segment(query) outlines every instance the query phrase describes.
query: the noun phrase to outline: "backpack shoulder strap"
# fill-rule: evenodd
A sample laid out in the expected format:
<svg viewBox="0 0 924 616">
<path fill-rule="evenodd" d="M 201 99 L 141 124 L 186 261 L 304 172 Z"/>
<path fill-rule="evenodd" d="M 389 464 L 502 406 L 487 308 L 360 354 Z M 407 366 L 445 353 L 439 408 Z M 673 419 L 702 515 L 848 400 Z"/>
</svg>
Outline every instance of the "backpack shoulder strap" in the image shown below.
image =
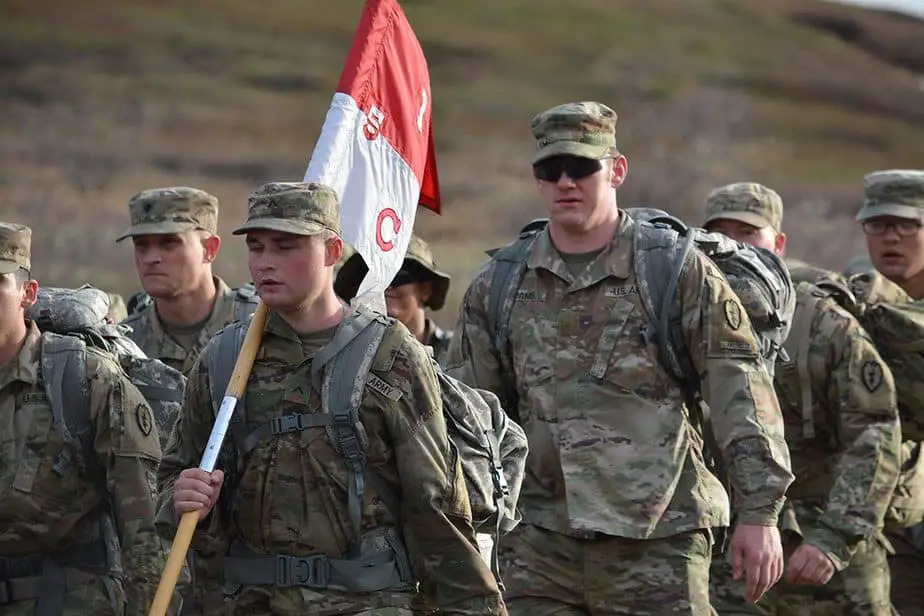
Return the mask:
<svg viewBox="0 0 924 616">
<path fill-rule="evenodd" d="M 806 439 L 815 439 L 815 429 L 813 411 L 813 398 L 809 368 L 809 353 L 811 345 L 810 336 L 812 322 L 815 309 L 821 299 L 816 293 L 808 292 L 798 301 L 792 323 L 799 325 L 797 331 L 793 331 L 787 338 L 784 345 L 790 357 L 795 359 L 800 392 L 800 404 L 803 434 Z"/>
<path fill-rule="evenodd" d="M 666 370 L 686 387 L 697 377 L 683 338 L 681 326 L 681 307 L 676 299 L 679 281 L 694 246 L 695 236 L 693 232 L 687 231 L 682 234 L 672 227 L 644 222 L 636 222 L 634 262 L 641 300 L 649 316 L 649 324 L 645 330 L 646 342 L 657 344 L 662 363 Z"/>
<path fill-rule="evenodd" d="M 243 321 L 249 318 L 253 313 L 257 306 L 259 298 L 254 283 L 249 283 L 239 288 L 235 289 L 234 306 L 234 321 Z"/>
<path fill-rule="evenodd" d="M 210 396 L 214 413 L 217 417 L 235 366 L 236 362 L 250 323 L 249 320 L 235 322 L 218 331 L 207 359 L 210 385 Z M 245 429 L 246 423 L 245 418 L 246 410 L 243 399 L 237 401 L 237 407 L 232 415 L 229 427 L 235 447 L 236 452 L 244 452 L 244 442 L 247 436 Z"/>
<path fill-rule="evenodd" d="M 503 369 L 508 375 L 512 373 L 509 355 L 509 321 L 516 292 L 521 284 L 528 260 L 536 241 L 545 228 L 548 221 L 539 219 L 526 226 L 515 241 L 491 253 L 491 260 L 494 266 L 489 292 L 486 320 L 488 332 L 494 348 L 498 354 Z M 517 389 L 511 378 L 505 392 L 505 406 L 515 421 L 519 422 Z"/>
<path fill-rule="evenodd" d="M 326 427 L 330 441 L 344 458 L 351 477 L 348 493 L 348 512 L 359 542 L 361 527 L 362 505 L 365 490 L 366 439 L 361 429 L 359 412 L 370 370 L 389 326 L 389 320 L 384 316 L 361 307 L 344 321 L 330 342 L 317 353 L 312 362 L 312 381 L 320 377 L 320 391 L 323 410 L 331 415 L 331 424 Z M 383 492 L 386 502 L 392 500 L 390 491 L 379 489 L 385 487 L 376 481 L 376 489 Z"/>
<path fill-rule="evenodd" d="M 78 461 L 87 473 L 92 472 L 96 457 L 94 451 L 94 432 L 91 416 L 89 385 L 87 377 L 86 344 L 81 338 L 44 332 L 42 336 L 41 359 L 41 371 L 42 379 L 52 412 L 54 428 L 64 442 L 79 444 Z M 63 472 L 71 462 L 70 458 L 55 460 L 55 469 Z"/>
</svg>

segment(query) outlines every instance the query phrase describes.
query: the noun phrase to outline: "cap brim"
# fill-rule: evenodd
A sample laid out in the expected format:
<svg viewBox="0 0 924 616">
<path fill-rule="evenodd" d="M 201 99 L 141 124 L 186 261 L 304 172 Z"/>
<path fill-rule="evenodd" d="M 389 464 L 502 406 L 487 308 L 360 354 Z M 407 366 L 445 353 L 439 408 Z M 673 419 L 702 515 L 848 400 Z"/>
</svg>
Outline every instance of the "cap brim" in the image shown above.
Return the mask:
<svg viewBox="0 0 924 616">
<path fill-rule="evenodd" d="M 856 217 L 856 221 L 863 222 L 872 218 L 889 216 L 913 220 L 924 220 L 924 209 L 912 206 L 897 204 L 880 204 L 871 206 L 863 206 Z"/>
<path fill-rule="evenodd" d="M 243 226 L 237 228 L 232 231 L 232 235 L 241 235 L 253 230 L 269 230 L 305 236 L 311 236 L 319 234 L 325 231 L 333 231 L 321 225 L 315 223 L 274 218 L 258 218 L 247 221 Z"/>
<path fill-rule="evenodd" d="M 166 235 L 184 233 L 198 228 L 196 224 L 190 223 L 163 222 L 161 223 L 145 223 L 133 226 L 128 229 L 118 236 L 115 241 L 119 242 L 129 237 L 148 235 Z"/>
<path fill-rule="evenodd" d="M 30 269 L 16 262 L 12 261 L 2 260 L 0 263 L 0 275 L 4 275 L 12 273 L 16 271 L 21 268 Z"/>
<path fill-rule="evenodd" d="M 747 224 L 758 228 L 773 227 L 769 220 L 759 214 L 752 212 L 724 211 L 715 214 L 706 218 L 704 226 L 712 222 L 719 220 L 733 220 Z"/>
<path fill-rule="evenodd" d="M 368 268 L 360 253 L 355 253 L 344 262 L 337 274 L 334 284 L 335 293 L 345 301 L 350 301 L 355 297 L 361 282 L 368 272 Z M 414 263 L 423 274 L 421 282 L 427 281 L 433 283 L 433 292 L 428 300 L 424 306 L 435 311 L 439 310 L 444 306 L 451 280 L 449 275 L 437 270 L 432 269 L 413 257 L 407 257 L 406 260 Z"/>
<path fill-rule="evenodd" d="M 568 155 L 592 159 L 601 159 L 608 155 L 612 146 L 603 146 L 586 144 L 572 141 L 559 141 L 550 144 L 538 150 L 535 154 L 532 161 L 533 164 L 554 156 Z"/>
</svg>

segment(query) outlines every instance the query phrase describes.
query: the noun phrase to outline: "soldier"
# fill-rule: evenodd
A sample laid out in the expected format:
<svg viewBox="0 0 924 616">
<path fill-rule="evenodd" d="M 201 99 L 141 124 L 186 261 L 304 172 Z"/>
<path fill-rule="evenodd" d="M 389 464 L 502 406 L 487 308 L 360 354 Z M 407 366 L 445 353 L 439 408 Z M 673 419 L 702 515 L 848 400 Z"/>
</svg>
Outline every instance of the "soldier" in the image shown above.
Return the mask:
<svg viewBox="0 0 924 616">
<path fill-rule="evenodd" d="M 338 199 L 333 189 L 317 183 L 269 183 L 250 195 L 248 221 L 233 233 L 246 234 L 250 272 L 269 314 L 242 403 L 248 448 L 224 459 L 224 469 L 206 473 L 196 468 L 205 449 L 216 413 L 211 367 L 218 347 L 234 327 L 220 333 L 203 351 L 189 378 L 184 407 L 158 475 L 162 492 L 158 515 L 165 536 L 173 536 L 178 516 L 187 511 L 201 512 L 193 546 L 203 554 L 219 549 L 230 550 L 225 562 L 226 613 L 252 616 L 305 613 L 410 615 L 418 601 L 417 582 L 427 591 L 424 597 L 446 614 L 507 614 L 493 575 L 480 556 L 471 524 L 471 509 L 457 457 L 448 440 L 434 365 L 426 350 L 401 323 L 389 318 L 387 334 L 371 360 L 379 387 L 365 386 L 359 416 L 365 432 L 368 478 L 362 510 L 349 508 L 349 492 L 360 489 L 325 425 L 330 415 L 322 408 L 319 388 L 312 378 L 312 364 L 339 331 L 349 332 L 360 314 L 342 303 L 333 291 L 333 269 L 340 256 Z M 286 413 L 303 414 L 290 428 L 263 430 Z M 379 482 L 385 482 L 403 499 L 389 505 Z M 301 564 L 281 574 L 276 566 L 279 562 Z"/>
<path fill-rule="evenodd" d="M 861 224 L 866 237 L 869 259 L 878 272 L 901 287 L 914 300 L 924 300 L 924 170 L 886 170 L 869 173 L 863 179 L 865 199 L 856 217 Z M 886 533 L 895 551 L 888 559 L 892 577 L 892 602 L 902 616 L 924 616 L 924 587 L 918 581 L 924 562 L 924 527 L 918 525 L 917 529 L 903 529 Z M 922 454 L 921 436 L 917 430 L 912 430 L 913 422 L 902 423 L 906 466 L 911 467 Z"/>
<path fill-rule="evenodd" d="M 924 299 L 924 171 L 889 170 L 871 173 L 864 177 L 865 200 L 856 218 L 861 224 L 866 237 L 869 256 L 875 269 L 889 279 L 902 287 L 913 300 Z"/>
<path fill-rule="evenodd" d="M 132 237 L 137 271 L 144 291 L 153 301 L 143 297 L 139 306 L 132 305 L 131 315 L 122 322 L 132 329 L 128 334 L 146 354 L 188 374 L 198 354 L 214 333 L 229 323 L 249 316 L 256 307 L 256 299 L 248 286 L 236 292 L 212 273 L 212 265 L 219 252 L 221 241 L 217 234 L 218 198 L 204 191 L 186 187 L 147 189 L 129 200 L 131 226 L 116 241 Z"/>
<path fill-rule="evenodd" d="M 132 298 L 131 314 L 122 323 L 131 329 L 127 334 L 148 356 L 158 359 L 187 375 L 200 351 L 217 331 L 233 321 L 247 318 L 256 307 L 256 298 L 250 286 L 234 291 L 211 271 L 222 243 L 217 232 L 218 198 L 197 188 L 175 187 L 144 190 L 129 200 L 131 226 L 116 241 L 132 237 L 137 271 L 145 294 Z M 192 592 L 184 591 L 183 616 L 190 616 L 208 611 L 204 605 L 210 588 L 217 583 L 217 572 L 209 569 L 220 564 L 201 561 L 190 553 Z"/>
<path fill-rule="evenodd" d="M 786 346 L 789 358 L 778 358 L 774 381 L 785 422 L 795 481 L 787 493 L 788 501 L 780 525 L 787 562 L 785 578 L 756 605 L 749 605 L 731 579 L 731 567 L 719 558 L 713 561 L 711 587 L 714 604 L 720 614 L 756 614 L 798 616 L 837 614 L 891 615 L 886 547 L 880 530 L 900 471 L 900 430 L 893 378 L 871 340 L 856 319 L 808 282 L 797 286 L 797 308 Z M 737 183 L 714 189 L 705 201 L 705 228 L 783 256 L 787 239 L 782 231 L 783 203 L 778 193 L 759 183 Z"/>
<path fill-rule="evenodd" d="M 60 358 L 47 352 L 52 334 L 42 334 L 35 323 L 25 319 L 25 312 L 36 300 L 39 285 L 30 274 L 31 228 L 0 222 L 0 432 L 3 436 L 0 459 L 0 614 L 50 616 L 86 614 L 146 614 L 155 592 L 158 578 L 166 559 L 154 526 L 154 478 L 162 454 L 150 408 L 110 355 L 89 347 L 85 353 L 91 434 L 69 435 L 56 427 L 55 410 L 42 378 Z M 69 401 L 73 412 L 78 412 L 75 401 Z"/>
<path fill-rule="evenodd" d="M 711 527 L 728 525 L 728 499 L 720 481 L 705 468 L 700 438 L 694 433 L 681 387 L 670 379 L 645 335 L 649 321 L 640 300 L 633 258 L 635 221 L 617 208 L 616 193 L 627 175 L 627 160 L 615 147 L 616 112 L 598 102 L 559 105 L 534 117 L 531 128 L 538 145 L 532 164 L 538 190 L 549 212 L 549 222 L 532 247 L 522 282 L 515 292 L 507 332 L 511 354 L 506 359 L 495 350 L 486 316 L 496 261 L 486 263 L 466 292 L 447 362 L 447 372 L 470 384 L 499 394 L 508 410 L 516 410 L 529 438 L 528 468 L 520 499 L 523 523 L 504 543 L 506 600 L 511 613 L 531 615 L 605 613 L 714 615 L 708 596 L 708 573 L 712 548 Z M 697 369 L 704 377 L 702 392 L 712 408 L 712 421 L 738 499 L 739 519 L 731 544 L 737 575 L 746 575 L 747 595 L 755 601 L 780 578 L 782 566 L 777 520 L 787 486 L 792 482 L 779 409 L 744 308 L 715 264 L 695 249 L 679 282 L 679 299 L 686 312 L 683 327 Z M 518 408 L 507 392 L 518 393 Z"/>
<path fill-rule="evenodd" d="M 425 312 L 426 307 L 436 312 L 443 307 L 450 285 L 450 276 L 436 268 L 432 253 L 427 243 L 416 235 L 412 235 L 404 262 L 385 293 L 385 297 L 388 316 L 398 319 L 424 344 L 432 348 L 435 360 L 442 365 L 453 333 L 441 329 Z M 349 301 L 353 299 L 368 268 L 359 253 L 354 253 L 343 265 L 336 277 L 334 289 L 340 298 Z"/>
</svg>

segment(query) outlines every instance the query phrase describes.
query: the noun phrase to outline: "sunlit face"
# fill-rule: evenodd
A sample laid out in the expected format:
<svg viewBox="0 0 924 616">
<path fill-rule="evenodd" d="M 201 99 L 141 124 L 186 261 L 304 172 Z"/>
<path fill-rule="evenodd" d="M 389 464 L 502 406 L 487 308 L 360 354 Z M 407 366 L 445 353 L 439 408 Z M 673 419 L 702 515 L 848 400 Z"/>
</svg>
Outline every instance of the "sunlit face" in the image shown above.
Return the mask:
<svg viewBox="0 0 924 616">
<path fill-rule="evenodd" d="M 16 273 L 0 274 L 0 334 L 12 333 L 18 328 L 22 327 L 25 316 L 24 312 L 34 304 L 37 297 L 38 283 L 25 276 L 18 277 Z"/>
<path fill-rule="evenodd" d="M 339 238 L 325 240 L 319 236 L 305 236 L 270 230 L 255 229 L 247 232 L 248 262 L 250 273 L 262 300 L 268 307 L 284 313 L 296 311 L 315 302 L 332 284 L 333 268 L 340 258 L 343 244 Z"/>
<path fill-rule="evenodd" d="M 890 216 L 870 218 L 863 222 L 863 226 L 870 258 L 875 268 L 887 278 L 898 284 L 904 283 L 924 271 L 924 232 L 921 221 Z"/>
<path fill-rule="evenodd" d="M 618 154 L 615 158 L 600 160 L 569 156 L 558 156 L 540 161 L 532 167 L 539 191 L 546 205 L 551 223 L 575 234 L 586 232 L 597 227 L 603 220 L 607 220 L 615 202 L 614 190 L 622 185 L 627 173 L 627 158 Z"/>
<path fill-rule="evenodd" d="M 738 242 L 765 249 L 781 256 L 785 253 L 786 238 L 785 234 L 776 232 L 771 226 L 759 227 L 733 219 L 715 219 L 706 225 L 707 231 L 720 233 Z"/>
<path fill-rule="evenodd" d="M 220 237 L 197 231 L 189 231 L 184 233 L 170 234 L 142 235 L 133 237 L 135 264 L 142 287 L 148 294 L 157 299 L 169 299 L 182 295 L 200 284 L 203 276 L 210 275 L 209 265 L 214 261 L 220 246 Z"/>
</svg>

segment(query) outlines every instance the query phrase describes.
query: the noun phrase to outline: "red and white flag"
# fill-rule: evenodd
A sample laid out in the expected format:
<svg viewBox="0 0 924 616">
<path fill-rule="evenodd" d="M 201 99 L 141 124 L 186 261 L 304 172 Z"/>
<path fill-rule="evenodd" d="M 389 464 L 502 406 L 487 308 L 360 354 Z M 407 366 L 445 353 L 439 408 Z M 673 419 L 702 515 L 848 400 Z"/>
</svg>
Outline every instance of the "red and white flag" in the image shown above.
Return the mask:
<svg viewBox="0 0 924 616">
<path fill-rule="evenodd" d="M 400 268 L 407 250 L 418 204 L 439 213 L 441 207 L 431 119 L 432 100 L 428 67 L 420 45 L 397 0 L 368 0 L 330 108 L 305 174 L 305 180 L 325 183 L 337 191 L 341 202 L 341 227 L 344 239 L 360 253 L 369 267 L 369 272 L 359 287 L 356 300 L 385 313 L 384 291 Z"/>
</svg>

